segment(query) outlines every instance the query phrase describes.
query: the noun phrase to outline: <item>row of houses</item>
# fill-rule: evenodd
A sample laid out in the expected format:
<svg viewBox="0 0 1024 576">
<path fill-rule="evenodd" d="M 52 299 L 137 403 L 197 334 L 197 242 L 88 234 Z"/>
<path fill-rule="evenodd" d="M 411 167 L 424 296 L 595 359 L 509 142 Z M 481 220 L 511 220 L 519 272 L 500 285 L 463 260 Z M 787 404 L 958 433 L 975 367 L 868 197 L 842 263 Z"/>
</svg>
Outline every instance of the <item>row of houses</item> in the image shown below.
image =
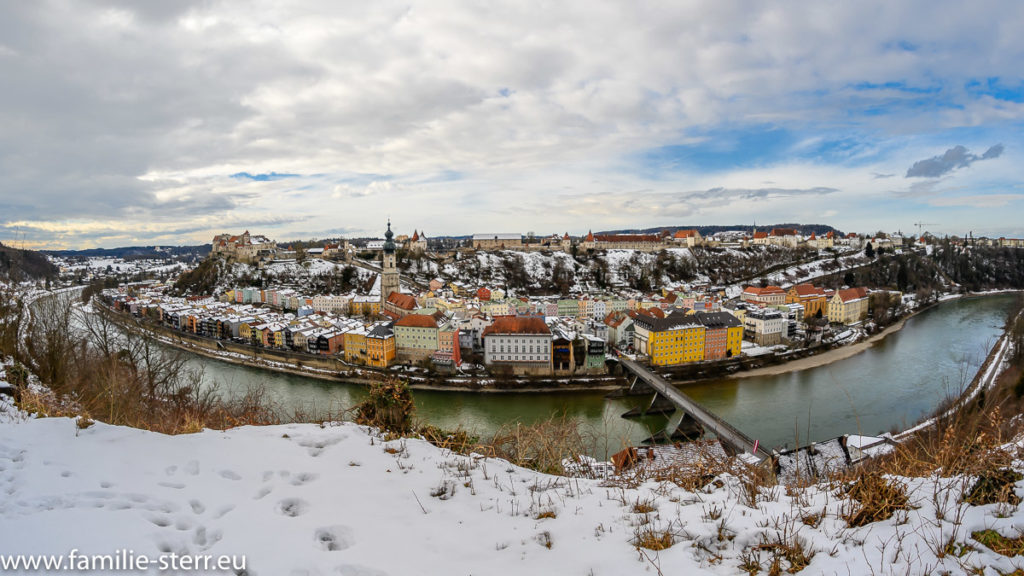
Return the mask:
<svg viewBox="0 0 1024 576">
<path fill-rule="evenodd" d="M 463 349 L 481 351 L 485 364 L 497 370 L 520 374 L 560 374 L 604 371 L 605 340 L 586 332 L 586 327 L 572 319 L 546 318 L 542 316 L 492 316 L 476 313 L 469 316 L 436 312 L 432 314 L 411 313 L 394 320 L 368 322 L 327 312 L 300 315 L 255 305 L 221 301 L 211 298 L 175 298 L 166 296 L 159 290 L 150 290 L 134 296 L 113 288 L 100 295 L 110 306 L 176 330 L 206 337 L 295 352 L 338 356 L 350 364 L 386 368 L 398 362 L 413 364 L 428 360 L 438 367 L 455 368 L 463 364 Z"/>
<path fill-rule="evenodd" d="M 518 233 L 496 233 L 474 234 L 471 239 L 471 247 L 477 250 L 558 250 L 569 252 L 575 247 L 581 250 L 601 250 L 624 249 L 650 252 L 675 247 L 692 247 L 700 245 L 734 245 L 738 246 L 759 245 L 771 245 L 795 248 L 802 246 L 820 250 L 840 245 L 859 245 L 861 238 L 855 234 L 838 237 L 831 231 L 819 237 L 815 232 L 808 236 L 802 235 L 795 229 L 775 228 L 768 231 L 758 231 L 755 226 L 752 236 L 740 231 L 704 238 L 697 229 L 678 230 L 674 232 L 666 231 L 653 234 L 595 234 L 591 231 L 585 236 L 577 240 L 566 233 L 561 236 L 555 235 L 540 239 L 533 239 Z"/>
</svg>

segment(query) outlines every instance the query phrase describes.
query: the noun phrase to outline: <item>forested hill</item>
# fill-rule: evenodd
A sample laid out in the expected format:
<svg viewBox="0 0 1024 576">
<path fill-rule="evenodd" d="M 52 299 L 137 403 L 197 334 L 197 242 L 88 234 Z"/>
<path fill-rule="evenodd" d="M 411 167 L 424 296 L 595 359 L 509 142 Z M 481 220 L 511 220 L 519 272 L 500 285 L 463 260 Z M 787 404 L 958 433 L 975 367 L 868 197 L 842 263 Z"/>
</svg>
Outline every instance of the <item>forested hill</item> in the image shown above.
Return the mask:
<svg viewBox="0 0 1024 576">
<path fill-rule="evenodd" d="M 43 251 L 47 254 L 64 258 L 86 258 L 93 257 L 106 258 L 143 259 L 175 257 L 193 255 L 204 258 L 211 250 L 211 244 L 193 246 L 136 246 L 112 248 L 99 248 L 79 250 L 51 250 Z"/>
<path fill-rule="evenodd" d="M 594 231 L 594 233 L 607 234 L 657 234 L 663 231 L 669 231 L 673 233 L 679 230 L 696 229 L 704 237 L 720 232 L 735 231 L 741 231 L 751 235 L 755 226 L 751 224 L 739 224 L 735 225 L 674 226 L 666 226 L 641 229 L 626 229 L 602 231 Z M 759 231 L 769 232 L 774 228 L 787 228 L 797 230 L 800 234 L 807 235 L 814 233 L 820 237 L 831 231 L 838 235 L 843 232 L 828 225 L 812 224 L 782 223 L 784 224 L 768 224 L 756 226 Z"/>
<path fill-rule="evenodd" d="M 35 280 L 56 277 L 58 271 L 54 265 L 50 263 L 46 256 L 39 252 L 14 248 L 0 244 L 0 279 L 9 279 L 14 281 Z"/>
</svg>

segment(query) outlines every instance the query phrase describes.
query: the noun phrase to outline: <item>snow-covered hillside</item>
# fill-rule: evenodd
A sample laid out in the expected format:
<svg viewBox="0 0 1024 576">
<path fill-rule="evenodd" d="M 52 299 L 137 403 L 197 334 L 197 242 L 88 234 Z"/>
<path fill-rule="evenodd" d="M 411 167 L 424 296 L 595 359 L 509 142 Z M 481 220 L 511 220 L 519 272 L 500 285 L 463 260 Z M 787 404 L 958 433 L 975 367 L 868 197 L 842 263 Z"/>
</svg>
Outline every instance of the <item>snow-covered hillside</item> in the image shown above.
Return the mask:
<svg viewBox="0 0 1024 576">
<path fill-rule="evenodd" d="M 245 556 L 245 574 L 262 576 L 324 574 L 366 575 L 533 574 L 744 574 L 759 561 L 761 573 L 769 573 L 769 561 L 778 555 L 783 571 L 792 565 L 780 553 L 784 545 L 797 545 L 809 560 L 803 574 L 1009 574 L 1024 562 L 994 553 L 969 537 L 974 530 L 993 529 L 1013 537 L 1024 524 L 1024 513 L 1006 505 L 969 506 L 956 500 L 962 479 L 894 479 L 908 488 L 912 507 L 885 521 L 851 529 L 841 517 L 850 503 L 835 486 L 813 486 L 805 490 L 766 489 L 753 499 L 739 478 L 725 474 L 695 493 L 670 484 L 647 483 L 636 489 L 614 487 L 602 481 L 544 475 L 497 460 L 457 455 L 416 439 L 383 442 L 359 425 L 289 425 L 169 436 L 97 423 L 80 431 L 73 420 L 11 418 L 0 420 L 0 523 L 3 535 L 0 555 L 24 555 L 114 554 L 123 549 L 153 559 L 172 554 Z M 658 552 L 633 546 L 637 535 L 667 533 L 673 545 Z"/>
</svg>

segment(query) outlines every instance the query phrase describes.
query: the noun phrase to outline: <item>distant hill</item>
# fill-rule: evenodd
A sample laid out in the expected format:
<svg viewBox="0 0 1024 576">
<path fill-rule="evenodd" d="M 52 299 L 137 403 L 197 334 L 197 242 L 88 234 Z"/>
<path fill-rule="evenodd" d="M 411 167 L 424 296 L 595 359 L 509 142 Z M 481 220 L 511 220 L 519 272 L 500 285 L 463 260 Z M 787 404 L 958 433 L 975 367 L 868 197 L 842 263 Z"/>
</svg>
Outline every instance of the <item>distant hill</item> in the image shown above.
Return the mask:
<svg viewBox="0 0 1024 576">
<path fill-rule="evenodd" d="M 43 253 L 35 251 L 18 249 L 6 246 L 0 243 L 0 278 L 10 279 L 15 281 L 32 280 L 37 280 L 56 277 L 58 272 L 56 268 Z"/>
<path fill-rule="evenodd" d="M 81 250 L 47 250 L 43 253 L 64 258 L 87 258 L 91 257 L 132 259 L 139 258 L 164 258 L 195 255 L 193 256 L 204 257 L 211 251 L 211 244 L 193 246 L 138 246 L 111 248 L 100 248 Z"/>
<path fill-rule="evenodd" d="M 679 230 L 696 229 L 705 237 L 718 232 L 735 231 L 744 231 L 752 234 L 754 226 L 750 224 L 736 224 L 738 225 L 674 226 L 666 226 L 641 229 L 629 229 L 602 231 L 594 231 L 594 233 L 607 234 L 655 234 L 667 230 L 673 233 Z M 831 226 L 819 224 L 808 224 L 785 223 L 777 224 L 756 225 L 759 231 L 770 232 L 772 228 L 787 228 L 796 229 L 800 234 L 807 235 L 814 233 L 820 236 L 832 230 L 837 236 L 843 233 Z"/>
</svg>

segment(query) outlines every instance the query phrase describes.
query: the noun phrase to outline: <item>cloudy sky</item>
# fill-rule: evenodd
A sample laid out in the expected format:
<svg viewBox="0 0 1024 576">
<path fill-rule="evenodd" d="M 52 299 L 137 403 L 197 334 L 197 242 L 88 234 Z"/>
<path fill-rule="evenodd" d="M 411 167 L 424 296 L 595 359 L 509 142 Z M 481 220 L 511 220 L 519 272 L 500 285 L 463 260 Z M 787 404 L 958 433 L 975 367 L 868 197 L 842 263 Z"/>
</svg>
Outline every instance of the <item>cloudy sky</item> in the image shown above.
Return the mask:
<svg viewBox="0 0 1024 576">
<path fill-rule="evenodd" d="M 1024 237 L 1024 67 L 1024 2 L 1009 1 L 708 2 L 484 2 L 196 1 L 40 0 L 2 3 L 0 16 L 0 242 L 53 248 L 208 242 L 214 233 L 250 230 L 282 240 L 379 234 L 390 215 L 399 234 L 425 228 L 428 235 L 534 231 L 538 234 L 677 225 L 794 222 L 829 224 L 846 231 L 916 231 L 915 221 L 936 233 Z"/>
</svg>

